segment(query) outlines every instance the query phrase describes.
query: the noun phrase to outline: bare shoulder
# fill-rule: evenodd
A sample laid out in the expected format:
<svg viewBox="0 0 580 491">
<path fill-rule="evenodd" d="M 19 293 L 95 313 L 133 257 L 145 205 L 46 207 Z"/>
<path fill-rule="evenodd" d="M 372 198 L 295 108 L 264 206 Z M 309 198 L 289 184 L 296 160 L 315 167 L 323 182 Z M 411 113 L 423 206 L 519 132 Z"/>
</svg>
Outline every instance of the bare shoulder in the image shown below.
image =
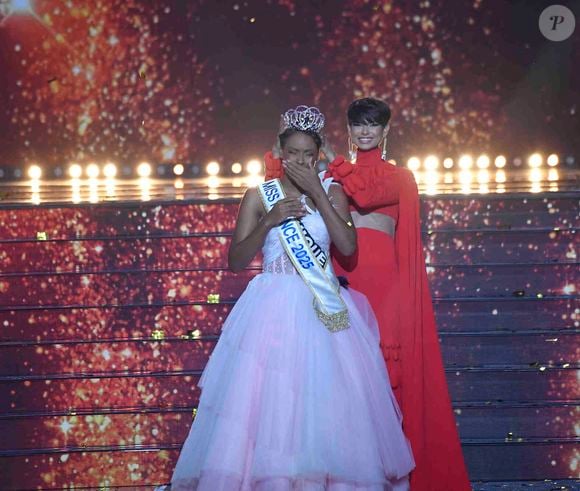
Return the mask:
<svg viewBox="0 0 580 491">
<path fill-rule="evenodd" d="M 263 208 L 261 200 L 257 188 L 253 187 L 246 190 L 242 199 L 241 206 L 248 211 L 256 214 L 260 214 L 263 212 Z"/>
<path fill-rule="evenodd" d="M 243 198 L 244 201 L 251 202 L 257 202 L 260 200 L 258 192 L 257 187 L 249 187 L 245 192 Z"/>
</svg>

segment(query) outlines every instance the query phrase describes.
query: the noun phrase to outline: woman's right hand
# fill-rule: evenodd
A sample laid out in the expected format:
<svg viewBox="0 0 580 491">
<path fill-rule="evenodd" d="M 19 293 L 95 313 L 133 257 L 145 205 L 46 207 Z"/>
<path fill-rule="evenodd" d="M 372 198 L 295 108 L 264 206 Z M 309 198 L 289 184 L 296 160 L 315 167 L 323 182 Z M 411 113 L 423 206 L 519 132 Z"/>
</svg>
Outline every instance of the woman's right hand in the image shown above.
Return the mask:
<svg viewBox="0 0 580 491">
<path fill-rule="evenodd" d="M 276 226 L 290 218 L 300 218 L 306 215 L 306 210 L 299 198 L 293 197 L 285 198 L 277 202 L 271 210 L 265 215 L 265 219 L 269 227 L 272 228 Z"/>
<path fill-rule="evenodd" d="M 322 142 L 321 150 L 327 160 L 330 162 L 334 161 L 336 157 L 336 154 L 331 144 L 328 139 L 327 135 L 325 133 L 321 134 Z"/>
</svg>

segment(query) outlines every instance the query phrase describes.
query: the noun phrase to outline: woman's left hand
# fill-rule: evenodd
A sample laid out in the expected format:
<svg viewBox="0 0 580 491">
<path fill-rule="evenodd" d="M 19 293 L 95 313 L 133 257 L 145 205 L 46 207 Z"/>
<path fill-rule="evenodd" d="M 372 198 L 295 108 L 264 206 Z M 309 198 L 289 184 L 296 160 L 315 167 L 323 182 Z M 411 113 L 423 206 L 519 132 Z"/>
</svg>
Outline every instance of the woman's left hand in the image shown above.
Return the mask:
<svg viewBox="0 0 580 491">
<path fill-rule="evenodd" d="M 306 195 L 315 200 L 323 194 L 325 194 L 314 166 L 308 165 L 304 165 L 283 160 L 282 162 L 286 175 L 299 187 L 303 190 Z"/>
</svg>

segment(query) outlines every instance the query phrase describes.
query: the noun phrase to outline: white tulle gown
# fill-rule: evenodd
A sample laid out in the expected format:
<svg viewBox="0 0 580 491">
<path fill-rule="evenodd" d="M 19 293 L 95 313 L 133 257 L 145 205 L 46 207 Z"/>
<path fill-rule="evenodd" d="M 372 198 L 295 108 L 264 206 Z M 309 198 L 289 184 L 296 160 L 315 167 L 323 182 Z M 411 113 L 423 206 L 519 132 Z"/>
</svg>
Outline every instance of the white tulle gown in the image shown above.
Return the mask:
<svg viewBox="0 0 580 491">
<path fill-rule="evenodd" d="M 408 489 L 408 475 L 414 466 L 411 450 L 401 428 L 401 414 L 391 389 L 385 364 L 380 350 L 376 320 L 364 296 L 357 292 L 341 289 L 341 293 L 348 307 L 351 327 L 336 333 L 329 332 L 317 317 L 313 307 L 311 293 L 287 257 L 274 228 L 268 235 L 263 248 L 264 268 L 249 284 L 225 322 L 222 333 L 199 382 L 202 392 L 196 418 L 181 451 L 172 479 L 171 490 L 244 491 L 379 491 Z M 329 251 L 329 236 L 321 215 L 312 211 L 302 221 L 320 246 Z M 331 183 L 324 180 L 323 185 L 327 191 Z"/>
</svg>

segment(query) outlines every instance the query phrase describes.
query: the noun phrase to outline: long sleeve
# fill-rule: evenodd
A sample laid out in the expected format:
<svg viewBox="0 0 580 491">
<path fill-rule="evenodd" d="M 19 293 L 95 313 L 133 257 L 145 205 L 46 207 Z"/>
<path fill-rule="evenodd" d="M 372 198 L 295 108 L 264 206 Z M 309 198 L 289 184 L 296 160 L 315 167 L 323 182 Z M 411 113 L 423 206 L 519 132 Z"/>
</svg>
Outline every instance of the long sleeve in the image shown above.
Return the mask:
<svg viewBox="0 0 580 491">
<path fill-rule="evenodd" d="M 267 181 L 276 178 L 281 178 L 284 174 L 284 170 L 282 166 L 282 162 L 280 158 L 275 158 L 270 150 L 264 155 L 265 169 L 265 181 Z"/>
<path fill-rule="evenodd" d="M 375 208 L 392 205 L 399 202 L 399 192 L 402 174 L 409 171 L 387 164 L 381 160 L 374 162 L 368 158 L 354 165 L 339 155 L 329 166 L 328 173 L 338 182 L 342 184 L 347 194 L 360 209 Z M 404 176 L 405 181 L 409 176 Z"/>
</svg>

